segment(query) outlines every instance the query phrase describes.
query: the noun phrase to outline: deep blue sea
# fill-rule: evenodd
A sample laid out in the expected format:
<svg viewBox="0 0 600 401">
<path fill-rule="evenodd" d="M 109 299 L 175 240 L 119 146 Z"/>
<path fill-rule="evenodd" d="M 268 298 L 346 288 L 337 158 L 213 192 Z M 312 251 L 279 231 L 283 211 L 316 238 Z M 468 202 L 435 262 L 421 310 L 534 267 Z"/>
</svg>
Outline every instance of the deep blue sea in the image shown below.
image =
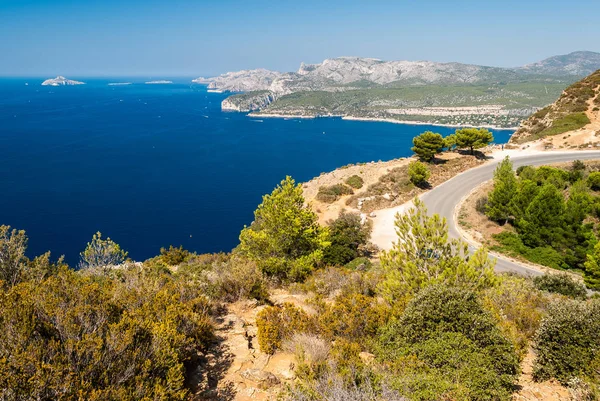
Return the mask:
<svg viewBox="0 0 600 401">
<path fill-rule="evenodd" d="M 0 223 L 26 230 L 29 237 L 29 256 L 38 255 L 50 249 L 54 257 L 64 254 L 71 265 L 77 264 L 79 254 L 97 230 L 112 238 L 139 261 L 158 254 L 159 248 L 173 244 L 200 252 L 229 251 L 236 245 L 240 229 L 253 220 L 253 213 L 263 194 L 269 193 L 287 174 L 302 182 L 346 164 L 390 159 L 410 155 L 412 137 L 426 129 L 449 135 L 454 129 L 449 128 L 368 122 L 345 121 L 337 118 L 321 118 L 312 120 L 251 118 L 242 113 L 221 112 L 220 103 L 227 95 L 207 92 L 205 87 L 180 79 L 171 85 L 145 85 L 143 79 L 82 79 L 87 85 L 63 87 L 43 87 L 39 79 L 0 79 Z M 496 143 L 506 142 L 512 131 L 494 131 Z M 109 86 L 108 82 L 135 82 L 127 86 Z"/>
</svg>

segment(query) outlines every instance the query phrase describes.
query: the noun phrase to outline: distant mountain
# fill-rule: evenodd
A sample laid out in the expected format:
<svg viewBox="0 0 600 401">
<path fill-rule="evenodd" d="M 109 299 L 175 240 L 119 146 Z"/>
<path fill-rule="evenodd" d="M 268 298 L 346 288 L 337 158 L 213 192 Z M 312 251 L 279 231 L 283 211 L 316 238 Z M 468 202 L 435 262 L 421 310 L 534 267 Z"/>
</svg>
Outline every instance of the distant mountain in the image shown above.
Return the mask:
<svg viewBox="0 0 600 401">
<path fill-rule="evenodd" d="M 578 51 L 565 55 L 561 55 L 548 58 L 539 62 L 527 65 L 518 69 L 520 71 L 530 72 L 538 74 L 553 75 L 563 75 L 586 76 L 600 68 L 600 53 L 585 51 Z"/>
<path fill-rule="evenodd" d="M 318 64 L 302 64 L 297 72 L 284 73 L 262 69 L 231 72 L 212 78 L 197 78 L 194 82 L 209 84 L 209 89 L 222 91 L 243 92 L 268 90 L 276 94 L 285 94 L 307 90 L 326 90 L 335 91 L 373 86 L 434 85 L 471 84 L 505 82 L 516 82 L 532 79 L 532 75 L 541 75 L 538 80 L 544 79 L 554 81 L 560 79 L 573 81 L 573 77 L 583 77 L 600 68 L 600 53 L 588 52 L 575 52 L 570 54 L 552 57 L 540 62 L 517 68 L 506 68 L 490 67 L 457 63 L 441 63 L 426 61 L 384 61 L 372 58 L 346 57 L 327 59 Z"/>
<path fill-rule="evenodd" d="M 600 67 L 600 53 L 586 52 L 575 52 L 567 55 L 552 57 L 534 64 L 516 68 L 503 68 L 454 63 L 441 63 L 426 61 L 384 61 L 372 58 L 346 57 L 327 59 L 317 64 L 302 64 L 296 72 L 279 72 L 261 69 L 232 72 L 211 78 L 197 78 L 194 82 L 206 84 L 211 91 L 236 93 L 223 101 L 223 110 L 257 111 L 264 115 L 299 116 L 322 116 L 333 115 L 357 118 L 456 125 L 515 127 L 526 117 L 555 100 L 568 85 Z"/>
</svg>

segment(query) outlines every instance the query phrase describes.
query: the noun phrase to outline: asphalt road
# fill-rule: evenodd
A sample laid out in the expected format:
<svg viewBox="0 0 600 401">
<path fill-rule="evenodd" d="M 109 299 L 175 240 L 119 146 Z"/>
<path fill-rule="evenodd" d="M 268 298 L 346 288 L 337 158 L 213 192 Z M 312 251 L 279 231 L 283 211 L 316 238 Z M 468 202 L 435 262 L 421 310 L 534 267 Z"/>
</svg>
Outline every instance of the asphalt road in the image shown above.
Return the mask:
<svg viewBox="0 0 600 401">
<path fill-rule="evenodd" d="M 480 184 L 493 178 L 493 174 L 500 160 L 496 160 L 481 167 L 469 170 L 457 176 L 428 192 L 421 197 L 427 207 L 429 215 L 436 213 L 447 219 L 449 231 L 449 235 L 456 238 L 461 238 L 454 217 L 454 210 L 464 197 Z M 553 152 L 515 157 L 510 158 L 515 168 L 524 165 L 541 165 L 579 160 L 600 159 L 600 151 L 573 151 L 569 152 Z M 524 275 L 541 275 L 540 271 L 525 266 L 503 258 L 497 258 L 496 271 L 503 272 L 509 271 Z M 471 252 L 475 249 L 470 246 Z"/>
</svg>

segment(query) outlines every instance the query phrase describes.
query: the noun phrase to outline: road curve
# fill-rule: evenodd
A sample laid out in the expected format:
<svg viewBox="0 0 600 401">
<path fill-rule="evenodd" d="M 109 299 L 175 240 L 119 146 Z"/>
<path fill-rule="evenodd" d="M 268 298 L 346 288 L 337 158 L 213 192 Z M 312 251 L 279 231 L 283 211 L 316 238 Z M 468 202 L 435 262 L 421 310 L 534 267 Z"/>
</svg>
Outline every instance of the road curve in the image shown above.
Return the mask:
<svg viewBox="0 0 600 401">
<path fill-rule="evenodd" d="M 454 218 L 454 211 L 456 207 L 471 191 L 484 182 L 493 178 L 493 172 L 501 160 L 495 160 L 480 167 L 469 170 L 456 176 L 421 196 L 430 214 L 438 214 L 447 219 L 450 237 L 461 238 L 457 227 L 457 223 Z M 549 152 L 522 156 L 510 157 L 515 168 L 524 165 L 541 165 L 579 160 L 600 159 L 600 151 L 572 151 L 568 152 Z M 541 275 L 539 271 L 500 257 L 497 257 L 496 270 L 500 272 L 513 272 L 524 275 Z"/>
</svg>

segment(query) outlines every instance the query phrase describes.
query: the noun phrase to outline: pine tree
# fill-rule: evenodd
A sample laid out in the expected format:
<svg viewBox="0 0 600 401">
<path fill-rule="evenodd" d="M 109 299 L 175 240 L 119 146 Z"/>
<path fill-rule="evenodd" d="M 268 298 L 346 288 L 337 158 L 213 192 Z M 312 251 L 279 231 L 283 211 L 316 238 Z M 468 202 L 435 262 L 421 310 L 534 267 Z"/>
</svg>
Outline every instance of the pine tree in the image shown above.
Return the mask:
<svg viewBox="0 0 600 401">
<path fill-rule="evenodd" d="M 493 135 L 488 129 L 466 128 L 457 130 L 455 134 L 456 144 L 458 148 L 469 148 L 471 154 L 474 154 L 474 149 L 478 149 L 486 146 L 494 140 Z"/>
<path fill-rule="evenodd" d="M 414 146 L 410 149 L 421 159 L 428 162 L 432 161 L 437 153 L 441 152 L 445 145 L 445 142 L 441 134 L 430 131 L 427 131 L 413 138 L 413 144 Z"/>
<path fill-rule="evenodd" d="M 256 262 L 265 273 L 284 279 L 289 279 L 295 281 L 304 279 L 322 258 L 324 248 L 329 245 L 328 238 L 328 230 L 319 226 L 317 216 L 305 202 L 301 185 L 296 185 L 294 180 L 288 176 L 273 191 L 270 195 L 264 195 L 262 203 L 255 212 L 255 219 L 250 227 L 245 227 L 240 234 L 240 241 L 239 250 L 248 257 Z"/>
<path fill-rule="evenodd" d="M 469 257 L 467 244 L 459 240 L 448 238 L 448 227 L 445 219 L 436 214 L 428 217 L 426 207 L 419 199 L 415 197 L 414 207 L 405 214 L 397 214 L 395 223 L 398 239 L 391 250 L 384 252 L 380 258 L 385 277 L 379 288 L 382 294 L 388 301 L 393 302 L 409 294 L 416 293 L 419 289 L 431 284 L 440 283 L 480 289 L 492 285 L 495 281 L 495 276 L 493 272 L 494 261 L 489 259 L 486 249 L 482 248 Z"/>
<path fill-rule="evenodd" d="M 600 290 L 600 241 L 595 246 L 593 251 L 587 255 L 587 259 L 585 263 L 585 269 L 584 282 L 588 288 L 596 290 Z"/>
<path fill-rule="evenodd" d="M 514 224 L 518 226 L 519 222 L 525 215 L 527 208 L 539 192 L 539 187 L 535 182 L 528 179 L 521 179 L 518 184 L 516 192 L 510 203 L 510 211 L 514 219 Z"/>
<path fill-rule="evenodd" d="M 519 230 L 522 235 L 523 242 L 529 247 L 548 246 L 553 245 L 556 241 L 561 239 L 563 230 L 565 203 L 562 193 L 552 184 L 546 184 L 540 190 L 537 196 L 535 197 L 527 208 L 524 218 L 519 223 Z"/>
<path fill-rule="evenodd" d="M 517 180 L 514 172 L 512 163 L 507 155 L 496 169 L 494 175 L 494 190 L 489 194 L 486 215 L 492 220 L 505 223 L 511 215 L 511 209 L 510 204 L 514 197 L 517 191 Z"/>
</svg>

